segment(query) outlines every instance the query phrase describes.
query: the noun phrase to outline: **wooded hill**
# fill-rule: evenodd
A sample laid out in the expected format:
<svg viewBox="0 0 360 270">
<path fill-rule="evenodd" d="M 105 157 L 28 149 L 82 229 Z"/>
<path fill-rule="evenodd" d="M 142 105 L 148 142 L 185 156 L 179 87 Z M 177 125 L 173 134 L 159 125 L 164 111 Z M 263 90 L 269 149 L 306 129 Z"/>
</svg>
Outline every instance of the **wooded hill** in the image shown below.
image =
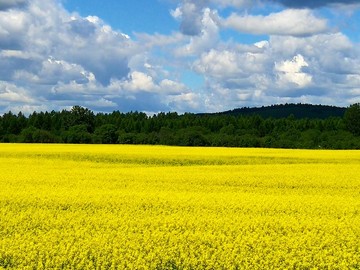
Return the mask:
<svg viewBox="0 0 360 270">
<path fill-rule="evenodd" d="M 122 113 L 118 111 L 110 113 L 94 113 L 90 110 L 76 105 L 70 110 L 64 110 L 60 112 L 34 112 L 28 116 L 9 112 L 0 117 L 0 142 L 46 143 L 57 143 L 154 144 L 189 146 L 261 147 L 288 148 L 360 149 L 360 104 L 355 104 L 347 108 L 342 108 L 318 105 L 298 104 L 286 104 L 257 108 L 243 108 L 221 113 L 207 114 L 199 114 L 187 113 L 180 115 L 174 112 L 164 113 L 164 112 L 151 116 L 141 112 Z"/>
<path fill-rule="evenodd" d="M 244 116 L 253 115 L 258 115 L 265 119 L 270 117 L 275 118 L 286 118 L 291 115 L 298 119 L 302 118 L 317 119 L 325 119 L 331 117 L 343 117 L 347 108 L 331 106 L 323 105 L 299 104 L 281 104 L 279 105 L 275 105 L 249 108 L 249 107 L 240 108 L 228 111 L 216 113 L 222 115 Z"/>
</svg>

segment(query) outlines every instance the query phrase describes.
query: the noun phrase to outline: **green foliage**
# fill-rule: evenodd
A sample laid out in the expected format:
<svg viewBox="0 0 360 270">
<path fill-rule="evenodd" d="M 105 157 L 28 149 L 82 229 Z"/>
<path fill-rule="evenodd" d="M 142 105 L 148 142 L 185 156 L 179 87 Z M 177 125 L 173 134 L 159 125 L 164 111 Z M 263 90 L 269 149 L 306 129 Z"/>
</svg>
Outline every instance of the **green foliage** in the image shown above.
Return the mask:
<svg viewBox="0 0 360 270">
<path fill-rule="evenodd" d="M 344 119 L 347 130 L 357 136 L 360 136 L 360 103 L 358 103 L 351 105 L 346 111 L 344 117 Z"/>
<path fill-rule="evenodd" d="M 63 137 L 64 142 L 68 143 L 81 144 L 85 144 L 92 143 L 92 136 L 87 130 L 87 125 L 76 125 L 71 127 L 70 127 L 68 131 L 64 132 Z"/>
<path fill-rule="evenodd" d="M 137 134 L 135 133 L 129 133 L 122 131 L 119 133 L 118 142 L 121 144 L 136 144 L 137 140 Z"/>
<path fill-rule="evenodd" d="M 36 130 L 33 135 L 33 138 L 34 142 L 39 143 L 53 143 L 57 141 L 57 138 L 50 132 L 46 130 Z"/>
<path fill-rule="evenodd" d="M 118 111 L 95 114 L 87 108 L 75 106 L 69 111 L 64 110 L 60 112 L 35 112 L 27 117 L 20 113 L 16 115 L 9 112 L 0 117 L 0 142 L 52 143 L 65 142 L 65 143 L 138 144 L 197 146 L 254 147 L 323 149 L 360 149 L 359 104 L 354 104 L 348 108 L 344 117 L 330 117 L 325 119 L 313 118 L 297 118 L 295 114 L 282 118 L 264 118 L 260 115 L 253 114 L 247 115 L 215 114 L 198 114 L 186 113 L 182 115 L 175 113 L 160 113 L 151 117 L 143 113 L 136 112 L 122 113 Z M 286 109 L 290 105 L 278 106 L 274 108 Z M 320 108 L 316 105 L 315 112 Z M 311 110 L 308 104 L 307 109 Z"/>
<path fill-rule="evenodd" d="M 117 127 L 115 125 L 111 124 L 106 124 L 99 127 L 95 130 L 95 140 L 97 143 L 106 144 L 113 144 L 117 143 L 118 137 L 117 131 Z"/>
<path fill-rule="evenodd" d="M 178 145 L 185 146 L 209 146 L 210 144 L 205 135 L 208 132 L 205 128 L 198 126 L 194 127 L 185 129 L 182 129 L 179 134 L 179 141 Z"/>
<path fill-rule="evenodd" d="M 69 119 L 70 123 L 70 126 L 80 125 L 84 125 L 89 133 L 94 131 L 95 123 L 95 117 L 94 113 L 90 110 L 86 108 L 84 108 L 80 106 L 73 106 L 70 112 L 71 116 Z"/>
<path fill-rule="evenodd" d="M 34 143 L 34 133 L 38 130 L 35 127 L 31 126 L 22 130 L 21 135 L 20 142 L 27 143 Z"/>
</svg>

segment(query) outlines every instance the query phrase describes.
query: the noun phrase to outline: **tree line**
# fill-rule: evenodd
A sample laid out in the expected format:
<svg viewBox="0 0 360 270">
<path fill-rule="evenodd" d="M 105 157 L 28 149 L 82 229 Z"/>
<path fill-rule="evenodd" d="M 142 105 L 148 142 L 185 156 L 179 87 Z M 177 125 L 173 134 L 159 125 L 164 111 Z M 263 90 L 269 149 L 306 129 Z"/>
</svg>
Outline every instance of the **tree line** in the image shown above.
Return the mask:
<svg viewBox="0 0 360 270">
<path fill-rule="evenodd" d="M 337 149 L 360 149 L 360 104 L 353 104 L 347 108 L 343 116 L 331 116 L 324 119 L 316 118 L 297 118 L 292 114 L 283 118 L 265 117 L 255 114 L 244 115 L 236 114 L 199 114 L 187 113 L 180 115 L 175 112 L 161 113 L 150 116 L 141 112 L 132 112 L 124 113 L 117 111 L 110 113 L 95 113 L 88 109 L 80 106 L 75 106 L 70 110 L 43 112 L 35 112 L 26 117 L 23 113 L 14 114 L 10 112 L 3 114 L 0 118 L 0 141 L 6 143 L 56 143 L 137 144 L 151 144 L 189 146 L 259 147 L 274 148 Z"/>
</svg>

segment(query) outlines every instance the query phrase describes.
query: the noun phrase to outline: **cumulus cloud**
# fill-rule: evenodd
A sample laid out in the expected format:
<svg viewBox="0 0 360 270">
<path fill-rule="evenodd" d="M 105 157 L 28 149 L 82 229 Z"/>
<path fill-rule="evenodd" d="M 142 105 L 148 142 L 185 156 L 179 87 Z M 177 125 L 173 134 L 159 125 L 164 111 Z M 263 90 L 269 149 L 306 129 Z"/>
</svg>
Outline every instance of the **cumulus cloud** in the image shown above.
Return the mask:
<svg viewBox="0 0 360 270">
<path fill-rule="evenodd" d="M 95 17 L 83 18 L 77 15 L 71 15 L 64 10 L 53 1 L 41 1 L 35 0 L 29 3 L 27 10 L 10 10 L 0 17 L 0 34 L 1 38 L 0 45 L 0 49 L 10 49 L 19 51 L 18 55 L 23 54 L 43 57 L 43 59 L 29 59 L 29 61 L 37 62 L 37 66 L 42 66 L 42 68 L 36 70 L 36 63 L 33 63 L 34 70 L 27 70 L 32 67 L 27 66 L 26 72 L 34 73 L 38 76 L 45 75 L 42 73 L 45 64 L 58 68 L 56 74 L 61 81 L 62 76 L 60 66 L 62 66 L 62 71 L 68 73 L 69 67 L 75 65 L 89 72 L 93 73 L 100 82 L 105 85 L 109 83 L 112 77 L 119 78 L 126 77 L 129 71 L 128 64 L 128 58 L 135 54 L 138 49 L 135 43 L 133 42 L 125 35 L 112 30 L 111 27 L 105 24 L 99 19 Z M 16 62 L 20 59 L 13 53 L 13 57 L 7 57 L 7 61 L 13 66 L 17 66 Z M 48 62 L 48 58 L 53 58 L 64 62 Z M 70 64 L 65 68 L 65 63 Z"/>
<path fill-rule="evenodd" d="M 203 112 L 203 106 L 204 106 L 202 98 L 203 98 L 201 94 L 192 92 L 188 92 L 190 93 L 184 93 L 180 95 L 170 96 L 167 99 L 168 102 L 170 107 L 179 112 Z"/>
<path fill-rule="evenodd" d="M 1 11 L 0 22 L 0 87 L 1 111 L 10 107 L 27 111 L 46 104 L 46 108 L 53 109 L 67 108 L 77 104 L 90 107 L 95 110 L 121 109 L 126 110 L 149 110 L 150 106 L 152 111 L 170 110 L 169 104 L 178 104 L 176 108 L 181 108 L 180 97 L 188 94 L 190 90 L 162 68 L 161 63 L 151 62 L 158 57 L 147 54 L 155 47 L 175 46 L 178 42 L 188 41 L 182 33 L 176 33 L 172 36 L 159 35 L 139 34 L 139 41 L 132 40 L 128 35 L 114 30 L 99 18 L 95 16 L 82 17 L 75 13 L 71 14 L 55 1 L 32 0 L 24 9 L 17 9 L 13 8 Z"/>
<path fill-rule="evenodd" d="M 182 96 L 187 94 L 190 92 L 188 88 L 182 83 L 177 82 L 172 80 L 166 79 L 165 79 L 161 81 L 159 85 L 161 90 L 161 93 L 171 96 Z"/>
<path fill-rule="evenodd" d="M 252 75 L 258 73 L 266 73 L 267 66 L 268 56 L 260 51 L 260 53 L 249 53 L 251 52 L 240 53 L 235 50 L 212 50 L 207 53 L 202 54 L 200 58 L 194 62 L 193 68 L 196 72 L 219 79 L 223 81 L 227 78 L 227 82 L 232 81 L 239 80 L 243 78 L 248 78 Z"/>
<path fill-rule="evenodd" d="M 275 63 L 275 68 L 274 68 L 277 73 L 278 77 L 278 82 L 281 86 L 289 84 L 289 83 L 295 85 L 296 87 L 303 88 L 310 85 L 312 81 L 312 76 L 302 71 L 303 68 L 309 66 L 301 54 L 295 56 L 290 60 L 286 60 L 279 63 Z"/>
<path fill-rule="evenodd" d="M 233 52 L 227 51 L 219 51 L 211 50 L 210 52 L 202 55 L 201 58 L 194 63 L 194 70 L 200 73 L 210 75 L 214 77 L 220 77 L 225 76 L 229 77 L 233 76 L 237 76 L 240 70 L 239 62 L 235 59 L 239 56 Z"/>
<path fill-rule="evenodd" d="M 201 32 L 199 35 L 191 37 L 190 42 L 183 46 L 176 49 L 175 52 L 177 56 L 183 56 L 181 57 L 187 56 L 196 55 L 212 48 L 215 46 L 219 39 L 219 27 L 217 21 L 217 13 L 207 8 L 202 11 L 201 26 Z"/>
<path fill-rule="evenodd" d="M 258 15 L 258 16 L 247 15 L 241 16 L 234 13 L 230 16 L 222 21 L 222 25 L 228 28 L 232 28 L 238 31 L 247 33 L 256 34 L 281 35 L 306 36 L 324 32 L 328 30 L 326 19 L 320 19 L 314 16 L 310 10 L 302 10 L 288 9 L 283 11 L 265 16 Z"/>
<path fill-rule="evenodd" d="M 6 12 L 0 12 L 0 49 L 21 49 L 23 42 L 23 35 L 26 30 L 29 23 L 29 20 L 26 13 L 20 10 L 11 10 Z"/>
<path fill-rule="evenodd" d="M 222 110 L 227 108 L 243 106 L 290 102 L 299 102 L 335 104 L 345 106 L 353 100 L 355 95 L 353 89 L 359 89 L 357 76 L 359 68 L 360 60 L 360 53 L 355 44 L 351 43 L 347 37 L 340 33 L 330 33 L 305 37 L 273 36 L 267 41 L 257 42 L 250 46 L 229 45 L 228 49 L 214 49 L 201 55 L 193 64 L 193 70 L 205 77 L 206 81 L 207 94 L 203 98 L 207 103 L 207 107 L 214 111 Z M 218 100 L 222 100 L 220 105 Z"/>
<path fill-rule="evenodd" d="M 138 71 L 133 71 L 128 77 L 127 79 L 121 80 L 113 80 L 109 88 L 116 92 L 126 95 L 143 92 L 147 92 L 160 95 L 180 95 L 189 91 L 185 85 L 181 83 L 168 79 L 163 79 L 159 81 L 155 81 L 153 77 L 148 74 Z"/>
<path fill-rule="evenodd" d="M 133 38 L 114 29 L 96 16 L 83 17 L 76 13 L 69 13 L 56 0 L 0 1 L 0 113 L 10 109 L 23 111 L 61 109 L 77 104 L 99 111 L 117 109 L 125 111 L 136 110 L 154 112 L 175 110 L 179 112 L 192 111 L 220 111 L 242 106 L 248 106 L 287 102 L 309 102 L 345 105 L 359 97 L 360 48 L 344 34 L 333 30 L 333 22 L 320 17 L 311 8 L 335 4 L 351 4 L 355 1 L 319 1 L 315 4 L 308 1 L 297 3 L 286 1 L 256 0 L 203 0 L 197 1 L 183 0 L 170 12 L 179 23 L 179 27 L 169 34 L 135 33 Z M 265 15 L 238 15 L 253 11 L 246 8 L 257 5 L 265 7 L 276 2 L 282 5 L 278 12 Z M 257 35 L 269 35 L 261 41 Z M 249 42 L 248 37 L 255 42 Z M 190 73 L 195 76 L 186 76 Z"/>
<path fill-rule="evenodd" d="M 129 76 L 129 80 L 124 81 L 121 88 L 123 88 L 127 90 L 132 92 L 143 91 L 147 92 L 156 90 L 157 86 L 154 82 L 152 77 L 144 73 L 136 71 L 133 71 Z"/>
<path fill-rule="evenodd" d="M 88 82 L 91 77 L 94 77 L 94 75 L 88 72 L 82 67 L 76 64 L 71 64 L 63 60 L 57 60 L 50 58 L 42 62 L 41 67 L 34 73 L 24 70 L 18 70 L 14 72 L 13 79 L 20 81 L 25 81 L 36 84 L 42 84 L 55 85 L 58 83 L 68 83 L 72 81 L 76 81 L 78 83 L 84 83 Z"/>
<path fill-rule="evenodd" d="M 169 46 L 173 46 L 176 45 L 181 44 L 186 41 L 187 41 L 187 37 L 180 33 L 176 32 L 175 32 L 170 35 L 164 35 L 157 33 L 153 34 L 141 33 L 137 33 L 136 36 L 137 38 L 145 47 L 150 48 L 157 47 L 161 47 L 165 49 Z"/>
<path fill-rule="evenodd" d="M 162 111 L 176 110 L 180 112 L 188 111 L 190 109 L 188 108 L 197 109 L 191 106 L 195 103 L 188 98 L 185 97 L 196 96 L 196 94 L 191 92 L 184 84 L 168 79 L 156 80 L 148 74 L 138 71 L 134 71 L 129 75 L 127 79 L 121 80 L 113 80 L 110 85 L 105 91 L 107 92 L 106 98 L 115 101 L 119 106 L 125 110 L 134 110 L 131 108 L 135 107 L 139 110 L 141 110 L 154 113 Z"/>
<path fill-rule="evenodd" d="M 7 105 L 9 101 L 10 102 L 14 104 L 24 103 L 28 104 L 35 103 L 35 99 L 31 97 L 27 90 L 14 84 L 2 81 L 0 81 L 0 99 L 1 103 L 6 103 Z"/>
<path fill-rule="evenodd" d="M 98 17 L 90 16 L 85 18 L 75 14 L 70 14 L 55 1 L 46 1 L 34 0 L 22 9 L 10 8 L 10 2 L 12 7 L 19 7 L 23 1 L 4 1 L 0 2 L 4 6 L 7 2 L 9 9 L 1 11 L 0 22 L 0 81 L 7 90 L 2 90 L 2 100 L 10 101 L 11 96 L 13 100 L 18 96 L 29 97 L 33 96 L 33 100 L 50 100 L 55 107 L 66 99 L 69 107 L 78 99 L 90 101 L 94 99 L 92 95 L 98 92 L 105 93 L 104 89 L 109 85 L 111 80 L 116 79 L 120 80 L 127 77 L 130 71 L 129 60 L 140 52 L 140 47 L 125 34 L 115 31 Z M 16 101 L 27 103 L 29 98 Z M 17 108 L 22 107 L 18 103 Z M 12 105 L 15 106 L 14 100 Z"/>
<path fill-rule="evenodd" d="M 343 74 L 356 72 L 359 61 L 359 51 L 355 45 L 343 33 L 332 33 L 328 34 L 322 34 L 304 38 L 280 36 L 273 36 L 269 39 L 274 57 L 279 56 L 279 55 L 285 58 L 289 58 L 295 55 L 300 54 L 311 60 L 311 66 L 312 66 L 323 73 L 330 78 L 332 74 Z"/>
<path fill-rule="evenodd" d="M 183 34 L 192 36 L 200 34 L 202 29 L 201 15 L 203 8 L 205 8 L 208 1 L 206 0 L 200 0 L 196 1 L 184 0 L 177 8 L 177 9 L 171 12 L 172 16 L 177 19 L 181 22 L 180 29 Z"/>
</svg>

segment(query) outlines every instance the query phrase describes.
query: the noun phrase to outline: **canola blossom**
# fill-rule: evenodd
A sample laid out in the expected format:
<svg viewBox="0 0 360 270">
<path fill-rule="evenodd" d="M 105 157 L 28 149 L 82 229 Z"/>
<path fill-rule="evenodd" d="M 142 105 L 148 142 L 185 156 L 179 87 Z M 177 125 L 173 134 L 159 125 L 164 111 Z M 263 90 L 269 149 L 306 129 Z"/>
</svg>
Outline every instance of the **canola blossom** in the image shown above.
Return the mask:
<svg viewBox="0 0 360 270">
<path fill-rule="evenodd" d="M 52 145 L 0 144 L 0 269 L 360 269 L 360 151 L 349 151 L 255 149 L 109 145 Z"/>
</svg>

